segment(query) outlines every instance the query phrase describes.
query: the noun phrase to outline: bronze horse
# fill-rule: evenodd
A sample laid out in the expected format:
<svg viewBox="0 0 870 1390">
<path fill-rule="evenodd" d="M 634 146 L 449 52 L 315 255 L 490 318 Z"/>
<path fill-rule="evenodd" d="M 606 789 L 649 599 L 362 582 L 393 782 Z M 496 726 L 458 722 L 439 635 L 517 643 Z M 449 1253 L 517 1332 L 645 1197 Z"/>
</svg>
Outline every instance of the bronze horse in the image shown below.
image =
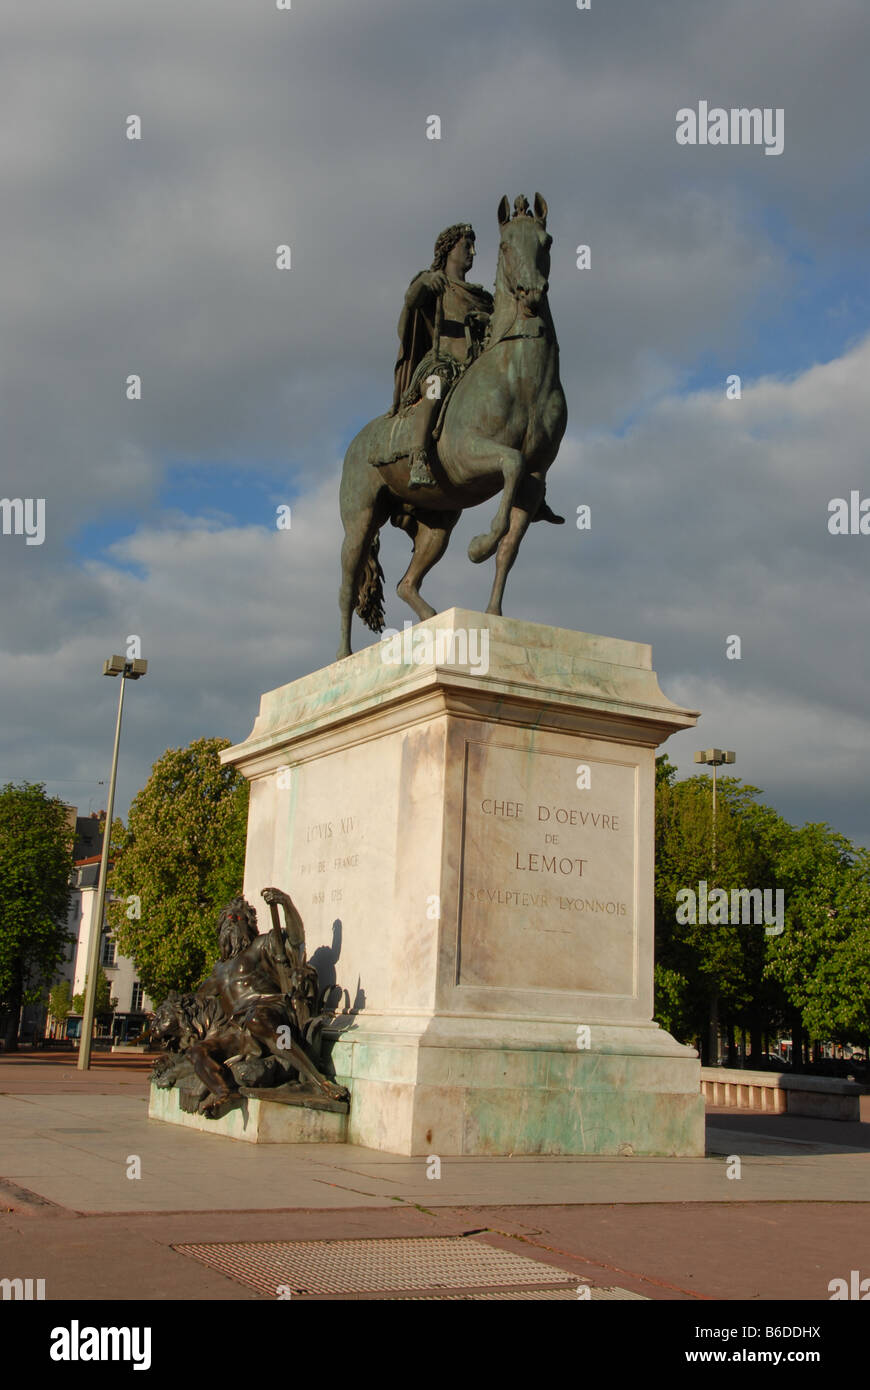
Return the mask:
<svg viewBox="0 0 870 1390">
<path fill-rule="evenodd" d="M 499 203 L 500 241 L 493 310 L 485 349 L 460 378 L 447 402 L 432 471 L 438 486 L 411 490 L 408 455 L 377 467 L 377 461 L 394 457 L 404 438 L 411 439 L 411 421 L 383 415 L 368 423 L 352 441 L 345 456 L 340 495 L 343 526 L 340 659 L 350 654 L 351 619 L 354 609 L 373 632 L 384 630 L 382 572 L 378 562 L 379 530 L 388 521 L 406 530 L 414 540 L 411 562 L 396 590 L 422 621 L 436 614 L 418 591 L 422 579 L 443 554 L 460 512 L 502 493 L 490 530 L 472 539 L 467 554 L 477 564 L 496 554 L 495 578 L 486 612 L 500 616 L 505 582 L 526 529 L 542 505 L 546 472 L 555 458 L 568 421 L 566 403 L 559 377 L 559 349 L 547 300 L 551 239 L 546 230 L 547 203 L 536 193 L 533 213 L 522 198 L 512 218 L 507 197 Z"/>
</svg>

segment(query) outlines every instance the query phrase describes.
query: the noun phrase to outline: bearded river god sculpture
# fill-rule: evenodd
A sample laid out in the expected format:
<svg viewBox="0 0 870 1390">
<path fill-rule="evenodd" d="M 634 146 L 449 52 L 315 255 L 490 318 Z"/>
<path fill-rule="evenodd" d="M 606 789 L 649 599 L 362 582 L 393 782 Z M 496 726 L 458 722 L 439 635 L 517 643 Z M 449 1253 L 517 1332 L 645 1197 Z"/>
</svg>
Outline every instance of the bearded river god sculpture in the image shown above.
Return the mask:
<svg viewBox="0 0 870 1390">
<path fill-rule="evenodd" d="M 317 1043 L 324 1016 L 317 1011 L 318 985 L 316 970 L 307 962 L 303 924 L 289 896 L 272 887 L 261 891 L 271 910 L 272 931 L 258 935 L 256 912 L 243 898 L 236 898 L 219 916 L 220 960 L 193 994 L 171 993 L 156 1011 L 151 1038 L 166 1045 L 168 1053 L 157 1061 L 152 1077 L 159 1088 L 179 1087 L 181 1109 L 215 1116 L 242 1096 L 346 1109 L 347 1091 L 321 1074 Z M 277 906 L 284 910 L 285 926 L 281 929 Z"/>
<path fill-rule="evenodd" d="M 464 280 L 474 254 L 474 233 L 466 223 L 453 226 L 439 236 L 431 269 L 416 277 L 409 288 L 399 326 L 400 346 L 392 411 L 368 423 L 350 444 L 344 462 L 340 498 L 344 533 L 340 597 L 341 633 L 338 660 L 349 655 L 353 611 L 375 633 L 384 630 L 382 574 L 378 559 L 379 531 L 388 521 L 406 531 L 413 541 L 412 560 L 396 591 L 423 621 L 437 612 L 420 594 L 420 582 L 445 552 L 451 532 L 462 511 L 502 494 L 490 528 L 470 541 L 468 555 L 475 564 L 496 555 L 495 578 L 486 612 L 500 615 L 506 579 L 528 525 L 535 520 L 562 523 L 545 501 L 546 472 L 554 460 L 566 428 L 567 410 L 559 375 L 559 350 L 547 299 L 551 238 L 546 230 L 547 204 L 536 192 L 533 210 L 523 195 L 516 198 L 512 216 L 506 196 L 498 206 L 500 240 L 494 298 Z"/>
</svg>

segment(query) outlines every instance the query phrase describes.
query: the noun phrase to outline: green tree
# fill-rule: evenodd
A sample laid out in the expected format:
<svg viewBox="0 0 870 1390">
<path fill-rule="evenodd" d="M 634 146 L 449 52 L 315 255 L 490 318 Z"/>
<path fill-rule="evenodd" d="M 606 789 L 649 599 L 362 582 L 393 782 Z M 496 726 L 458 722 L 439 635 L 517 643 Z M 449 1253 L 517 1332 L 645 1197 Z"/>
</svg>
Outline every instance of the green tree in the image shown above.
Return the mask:
<svg viewBox="0 0 870 1390">
<path fill-rule="evenodd" d="M 733 778 L 719 779 L 716 869 L 712 867 L 711 780 L 705 776 L 676 782 L 676 769 L 663 757 L 656 759 L 656 1020 L 682 1040 L 699 1042 L 706 1060 L 705 1038 L 711 1014 L 717 1015 L 733 1038 L 735 1026 L 749 1033 L 752 1059 L 761 1058 L 763 1034 L 787 1026 L 792 1030 L 794 1063 L 801 1067 L 806 1041 L 837 1040 L 867 1046 L 870 1035 L 870 855 L 824 825 L 809 824 L 797 829 L 759 799 L 760 791 Z M 784 893 L 784 932 L 769 937 L 761 924 L 683 924 L 676 921 L 676 894 L 681 887 L 696 890 L 701 879 L 711 888 L 769 888 Z"/>
<path fill-rule="evenodd" d="M 73 1008 L 72 992 L 70 982 L 62 979 L 49 993 L 49 1014 L 58 1024 L 62 1025 Z"/>
<path fill-rule="evenodd" d="M 678 770 L 676 766 L 671 763 L 668 754 L 663 754 L 655 758 L 655 787 L 657 792 L 660 787 L 670 787 L 675 782 Z"/>
<path fill-rule="evenodd" d="M 800 1065 L 801 1031 L 809 1041 L 835 1040 L 866 1045 L 870 1034 L 870 855 L 824 824 L 811 823 L 778 838 L 775 848 L 777 874 L 785 895 L 785 931 L 771 942 L 765 976 L 779 984 L 791 1010 L 795 1061 Z"/>
<path fill-rule="evenodd" d="M 242 890 L 249 783 L 233 769 L 220 764 L 219 755 L 230 741 L 216 738 L 195 741 L 186 749 L 169 749 L 155 764 L 147 784 L 132 802 L 126 829 L 117 821 L 112 829 L 112 857 L 115 865 L 109 882 L 116 901 L 107 904 L 107 914 L 121 952 L 133 959 L 145 991 L 158 1002 L 172 989 L 189 990 L 201 980 L 218 955 L 217 913 Z"/>
<path fill-rule="evenodd" d="M 55 976 L 73 938 L 66 926 L 69 908 L 73 834 L 64 804 L 58 799 L 46 797 L 44 784 L 6 784 L 0 791 L 0 1012 L 6 1012 L 5 1050 L 17 1051 L 20 1008 L 25 1004 L 38 1002 Z"/>
<path fill-rule="evenodd" d="M 111 999 L 110 984 L 104 972 L 101 968 L 98 977 L 95 1004 L 95 1018 L 111 1013 L 117 1001 Z M 86 974 L 83 992 L 73 996 L 72 1003 L 74 1013 L 83 1014 L 87 990 L 88 978 Z"/>
<path fill-rule="evenodd" d="M 764 924 L 684 923 L 677 921 L 677 893 L 686 888 L 699 895 L 701 883 L 726 890 L 773 886 L 770 859 L 746 810 L 754 806 L 759 791 L 732 778 L 721 778 L 718 784 L 715 868 L 713 864 L 712 787 L 708 775 L 676 781 L 676 770 L 665 757 L 656 760 L 656 1019 L 681 1039 L 698 1043 L 705 1061 L 709 1059 L 710 1024 L 722 1023 L 733 1037 L 734 1026 L 751 1026 L 761 1048 L 756 1005 L 761 996 L 766 953 Z"/>
</svg>

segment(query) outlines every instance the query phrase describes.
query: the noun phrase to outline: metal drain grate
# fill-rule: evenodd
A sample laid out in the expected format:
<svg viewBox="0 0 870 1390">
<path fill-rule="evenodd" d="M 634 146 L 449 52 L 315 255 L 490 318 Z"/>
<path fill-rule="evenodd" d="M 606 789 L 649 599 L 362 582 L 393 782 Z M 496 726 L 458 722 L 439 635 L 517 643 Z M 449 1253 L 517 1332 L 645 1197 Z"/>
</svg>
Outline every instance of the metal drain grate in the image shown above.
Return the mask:
<svg viewBox="0 0 870 1390">
<path fill-rule="evenodd" d="M 461 1294 L 433 1294 L 409 1295 L 403 1301 L 484 1301 L 524 1300 L 577 1301 L 577 1293 L 575 1287 L 555 1289 L 550 1288 L 521 1291 L 508 1290 Z M 649 1301 L 646 1296 L 616 1287 L 592 1287 L 589 1300 L 632 1300 Z"/>
<path fill-rule="evenodd" d="M 514 1285 L 569 1285 L 576 1298 L 577 1274 L 463 1237 L 443 1237 L 289 1242 L 180 1244 L 172 1247 L 273 1299 L 282 1285 L 293 1295 L 454 1289 L 493 1288 Z"/>
</svg>

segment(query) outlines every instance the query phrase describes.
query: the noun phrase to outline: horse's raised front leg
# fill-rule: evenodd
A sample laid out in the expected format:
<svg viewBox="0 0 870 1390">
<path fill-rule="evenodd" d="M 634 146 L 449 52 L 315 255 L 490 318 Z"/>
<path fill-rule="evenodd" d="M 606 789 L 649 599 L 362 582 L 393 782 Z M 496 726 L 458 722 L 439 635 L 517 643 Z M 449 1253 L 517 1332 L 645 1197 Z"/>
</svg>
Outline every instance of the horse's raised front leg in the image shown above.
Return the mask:
<svg viewBox="0 0 870 1390">
<path fill-rule="evenodd" d="M 504 485 L 500 503 L 489 532 L 474 537 L 468 548 L 469 559 L 474 563 L 480 563 L 493 555 L 508 528 L 517 490 L 522 479 L 524 463 L 520 452 L 502 445 L 491 444 L 486 453 L 475 453 L 475 461 L 478 466 L 486 461 L 487 452 L 491 459 L 493 472 L 499 471 L 503 474 Z"/>
<path fill-rule="evenodd" d="M 486 612 L 501 616 L 504 590 L 507 576 L 515 560 L 521 541 L 543 498 L 545 487 L 544 479 L 529 475 L 523 480 L 517 495 L 517 504 L 512 508 L 508 530 L 499 543 L 497 550 L 494 582 Z"/>
</svg>

